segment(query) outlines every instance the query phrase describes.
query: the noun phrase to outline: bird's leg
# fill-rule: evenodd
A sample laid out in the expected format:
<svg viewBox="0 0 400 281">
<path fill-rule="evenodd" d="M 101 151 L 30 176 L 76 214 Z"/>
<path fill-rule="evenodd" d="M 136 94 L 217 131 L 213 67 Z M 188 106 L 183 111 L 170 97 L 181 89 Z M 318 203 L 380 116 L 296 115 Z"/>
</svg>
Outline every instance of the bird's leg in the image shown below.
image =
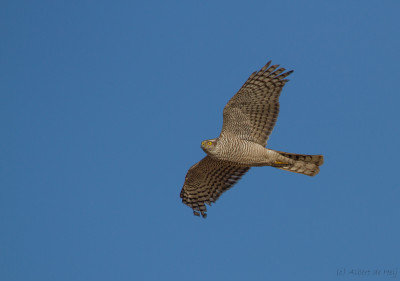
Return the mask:
<svg viewBox="0 0 400 281">
<path fill-rule="evenodd" d="M 274 164 L 271 166 L 278 167 L 283 167 L 291 164 L 287 162 L 278 161 L 274 161 Z"/>
</svg>

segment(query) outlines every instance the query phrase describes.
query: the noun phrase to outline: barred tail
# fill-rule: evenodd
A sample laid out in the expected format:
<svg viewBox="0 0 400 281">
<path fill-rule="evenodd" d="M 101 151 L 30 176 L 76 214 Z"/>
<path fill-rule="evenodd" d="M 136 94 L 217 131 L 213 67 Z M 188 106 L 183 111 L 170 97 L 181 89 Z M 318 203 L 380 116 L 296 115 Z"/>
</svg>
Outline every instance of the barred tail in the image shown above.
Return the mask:
<svg viewBox="0 0 400 281">
<path fill-rule="evenodd" d="M 324 160 L 323 155 L 309 155 L 289 153 L 277 151 L 277 152 L 283 156 L 293 160 L 295 161 L 295 163 L 290 165 L 291 166 L 285 166 L 277 167 L 277 168 L 288 171 L 302 174 L 310 176 L 314 176 L 318 174 L 319 172 L 319 166 L 323 165 Z"/>
</svg>

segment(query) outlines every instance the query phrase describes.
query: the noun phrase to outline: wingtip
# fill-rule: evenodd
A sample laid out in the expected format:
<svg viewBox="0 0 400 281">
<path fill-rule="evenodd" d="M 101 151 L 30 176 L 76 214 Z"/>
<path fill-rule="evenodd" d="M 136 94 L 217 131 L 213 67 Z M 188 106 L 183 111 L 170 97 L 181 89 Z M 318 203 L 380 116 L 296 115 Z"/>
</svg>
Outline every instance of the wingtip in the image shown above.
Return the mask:
<svg viewBox="0 0 400 281">
<path fill-rule="evenodd" d="M 207 213 L 200 211 L 194 210 L 193 212 L 194 216 L 200 217 L 201 216 L 204 220 L 207 216 Z"/>
<path fill-rule="evenodd" d="M 265 72 L 266 68 L 267 70 L 268 68 L 272 62 L 272 60 L 271 60 L 269 61 L 268 61 L 266 65 L 259 71 L 261 72 Z"/>
</svg>

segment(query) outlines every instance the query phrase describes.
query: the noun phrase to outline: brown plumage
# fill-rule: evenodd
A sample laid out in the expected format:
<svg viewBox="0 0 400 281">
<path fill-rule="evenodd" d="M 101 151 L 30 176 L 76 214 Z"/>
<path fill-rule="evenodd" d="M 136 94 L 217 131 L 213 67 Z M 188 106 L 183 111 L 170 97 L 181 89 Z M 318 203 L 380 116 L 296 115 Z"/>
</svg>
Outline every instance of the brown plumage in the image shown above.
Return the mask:
<svg viewBox="0 0 400 281">
<path fill-rule="evenodd" d="M 202 148 L 208 155 L 200 161 L 191 167 L 186 175 L 185 182 L 180 194 L 183 202 L 194 210 L 194 215 L 206 217 L 206 204 L 210 205 L 217 200 L 222 193 L 232 187 L 252 166 L 272 166 L 280 169 L 310 176 L 314 176 L 319 172 L 319 168 L 323 163 L 323 155 L 307 155 L 282 152 L 265 148 L 269 136 L 275 125 L 279 111 L 279 97 L 283 87 L 287 81 L 286 77 L 294 71 L 285 72 L 285 69 L 275 65 L 270 66 L 271 62 L 268 62 L 261 70 L 252 74 L 240 89 L 237 94 L 232 97 L 225 107 L 223 113 L 223 126 L 220 136 L 216 139 L 207 140 L 202 142 Z"/>
</svg>

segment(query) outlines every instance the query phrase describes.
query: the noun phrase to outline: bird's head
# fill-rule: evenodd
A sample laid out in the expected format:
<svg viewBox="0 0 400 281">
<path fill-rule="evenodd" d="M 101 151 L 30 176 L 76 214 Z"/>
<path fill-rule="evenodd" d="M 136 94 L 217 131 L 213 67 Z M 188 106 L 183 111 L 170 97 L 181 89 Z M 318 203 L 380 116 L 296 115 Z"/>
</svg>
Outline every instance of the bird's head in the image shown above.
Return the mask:
<svg viewBox="0 0 400 281">
<path fill-rule="evenodd" d="M 201 148 L 208 154 L 212 154 L 215 150 L 217 142 L 217 139 L 211 139 L 209 140 L 205 140 L 201 142 Z"/>
</svg>

